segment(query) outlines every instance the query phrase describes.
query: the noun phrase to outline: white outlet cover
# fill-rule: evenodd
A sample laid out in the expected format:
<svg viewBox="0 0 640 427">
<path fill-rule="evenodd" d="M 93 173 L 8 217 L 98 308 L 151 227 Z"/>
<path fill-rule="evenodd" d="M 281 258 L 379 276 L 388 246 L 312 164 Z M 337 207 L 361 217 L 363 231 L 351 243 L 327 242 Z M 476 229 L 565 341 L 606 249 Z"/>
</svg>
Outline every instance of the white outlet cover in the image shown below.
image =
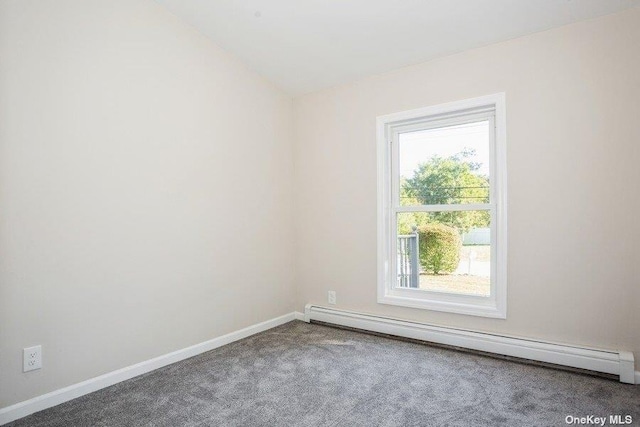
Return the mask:
<svg viewBox="0 0 640 427">
<path fill-rule="evenodd" d="M 39 345 L 23 349 L 23 372 L 26 372 L 43 368 L 42 367 L 42 347 Z"/>
<path fill-rule="evenodd" d="M 336 292 L 334 291 L 328 291 L 328 303 L 331 304 L 336 304 Z"/>
</svg>

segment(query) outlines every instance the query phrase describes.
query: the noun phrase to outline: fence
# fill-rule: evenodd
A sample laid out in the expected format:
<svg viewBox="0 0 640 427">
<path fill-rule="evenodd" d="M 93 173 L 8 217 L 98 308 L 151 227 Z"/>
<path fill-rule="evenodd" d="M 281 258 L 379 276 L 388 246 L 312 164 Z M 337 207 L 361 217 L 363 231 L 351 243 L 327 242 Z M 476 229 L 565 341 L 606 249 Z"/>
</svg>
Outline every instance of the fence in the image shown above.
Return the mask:
<svg viewBox="0 0 640 427">
<path fill-rule="evenodd" d="M 420 268 L 419 261 L 418 236 L 417 230 L 414 229 L 412 234 L 398 236 L 398 260 L 397 265 L 398 283 L 399 287 L 412 288 L 419 288 L 419 272 Z"/>
<path fill-rule="evenodd" d="M 471 228 L 467 233 L 463 233 L 462 237 L 463 245 L 491 245 L 491 237 L 490 228 Z"/>
</svg>

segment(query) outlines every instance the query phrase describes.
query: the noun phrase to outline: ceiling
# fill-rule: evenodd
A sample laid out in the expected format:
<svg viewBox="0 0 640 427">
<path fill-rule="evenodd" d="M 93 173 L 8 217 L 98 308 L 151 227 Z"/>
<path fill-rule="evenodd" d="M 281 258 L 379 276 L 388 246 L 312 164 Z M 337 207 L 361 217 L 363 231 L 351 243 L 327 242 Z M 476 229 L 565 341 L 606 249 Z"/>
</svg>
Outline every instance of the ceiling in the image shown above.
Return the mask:
<svg viewBox="0 0 640 427">
<path fill-rule="evenodd" d="M 628 8 L 640 5 L 640 0 L 274 0 L 155 0 L 209 37 L 217 44 L 245 62 L 248 66 L 292 95 L 298 95 L 450 54 L 582 20 L 616 12 Z"/>
</svg>

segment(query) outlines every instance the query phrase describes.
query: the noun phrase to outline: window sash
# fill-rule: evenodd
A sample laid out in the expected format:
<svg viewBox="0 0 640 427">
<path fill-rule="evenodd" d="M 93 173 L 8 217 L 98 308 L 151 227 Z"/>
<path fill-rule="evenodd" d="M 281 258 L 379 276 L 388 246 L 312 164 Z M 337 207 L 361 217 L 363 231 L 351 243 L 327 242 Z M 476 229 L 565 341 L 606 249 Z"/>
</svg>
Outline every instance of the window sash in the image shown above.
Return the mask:
<svg viewBox="0 0 640 427">
<path fill-rule="evenodd" d="M 457 297 L 463 296 L 472 298 L 481 303 L 486 300 L 495 298 L 497 288 L 497 245 L 496 232 L 497 228 L 496 213 L 495 207 L 491 207 L 486 209 L 476 209 L 480 210 L 490 211 L 490 258 L 491 262 L 490 269 L 490 292 L 488 296 L 471 295 L 440 291 L 435 291 L 424 289 L 412 289 L 412 291 L 442 295 L 451 295 Z M 397 259 L 398 243 L 397 217 L 399 212 L 395 212 L 391 215 L 390 236 L 390 252 L 389 257 L 390 279 L 387 285 L 388 289 L 393 291 L 400 288 L 397 281 L 398 271 Z M 410 211 L 413 212 L 446 212 L 435 210 L 423 210 L 421 211 Z M 448 209 L 449 212 L 457 210 L 452 209 Z"/>
<path fill-rule="evenodd" d="M 496 204 L 486 203 L 484 204 L 458 204 L 436 205 L 426 205 L 404 206 L 396 206 L 392 207 L 393 213 L 414 212 L 434 212 L 457 211 L 491 210 Z"/>
<path fill-rule="evenodd" d="M 482 121 L 489 121 L 489 174 L 490 178 L 489 183 L 489 203 L 485 205 L 493 206 L 496 204 L 495 195 L 496 185 L 494 177 L 496 172 L 495 167 L 495 137 L 496 131 L 495 108 L 481 113 L 465 115 L 449 118 L 436 120 L 424 119 L 421 121 L 415 122 L 410 125 L 394 126 L 392 130 L 391 139 L 391 163 L 390 167 L 391 189 L 391 201 L 390 205 L 397 209 L 400 208 L 400 170 L 399 163 L 400 159 L 399 150 L 399 138 L 400 134 L 416 131 L 430 130 Z M 414 207 L 450 206 L 448 205 L 414 205 Z"/>
</svg>

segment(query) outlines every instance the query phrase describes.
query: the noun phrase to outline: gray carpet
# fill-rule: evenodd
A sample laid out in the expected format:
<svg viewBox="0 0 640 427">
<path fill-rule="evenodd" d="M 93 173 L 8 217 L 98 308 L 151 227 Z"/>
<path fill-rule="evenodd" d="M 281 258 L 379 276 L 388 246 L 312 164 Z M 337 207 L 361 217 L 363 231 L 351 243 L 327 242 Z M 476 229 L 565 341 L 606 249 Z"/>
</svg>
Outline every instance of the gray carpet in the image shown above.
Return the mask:
<svg viewBox="0 0 640 427">
<path fill-rule="evenodd" d="M 9 426 L 343 426 L 565 426 L 566 415 L 579 416 L 621 414 L 633 416 L 634 425 L 640 424 L 640 386 L 626 385 L 610 380 L 534 366 L 295 321 L 290 323 L 21 419 Z"/>
</svg>

